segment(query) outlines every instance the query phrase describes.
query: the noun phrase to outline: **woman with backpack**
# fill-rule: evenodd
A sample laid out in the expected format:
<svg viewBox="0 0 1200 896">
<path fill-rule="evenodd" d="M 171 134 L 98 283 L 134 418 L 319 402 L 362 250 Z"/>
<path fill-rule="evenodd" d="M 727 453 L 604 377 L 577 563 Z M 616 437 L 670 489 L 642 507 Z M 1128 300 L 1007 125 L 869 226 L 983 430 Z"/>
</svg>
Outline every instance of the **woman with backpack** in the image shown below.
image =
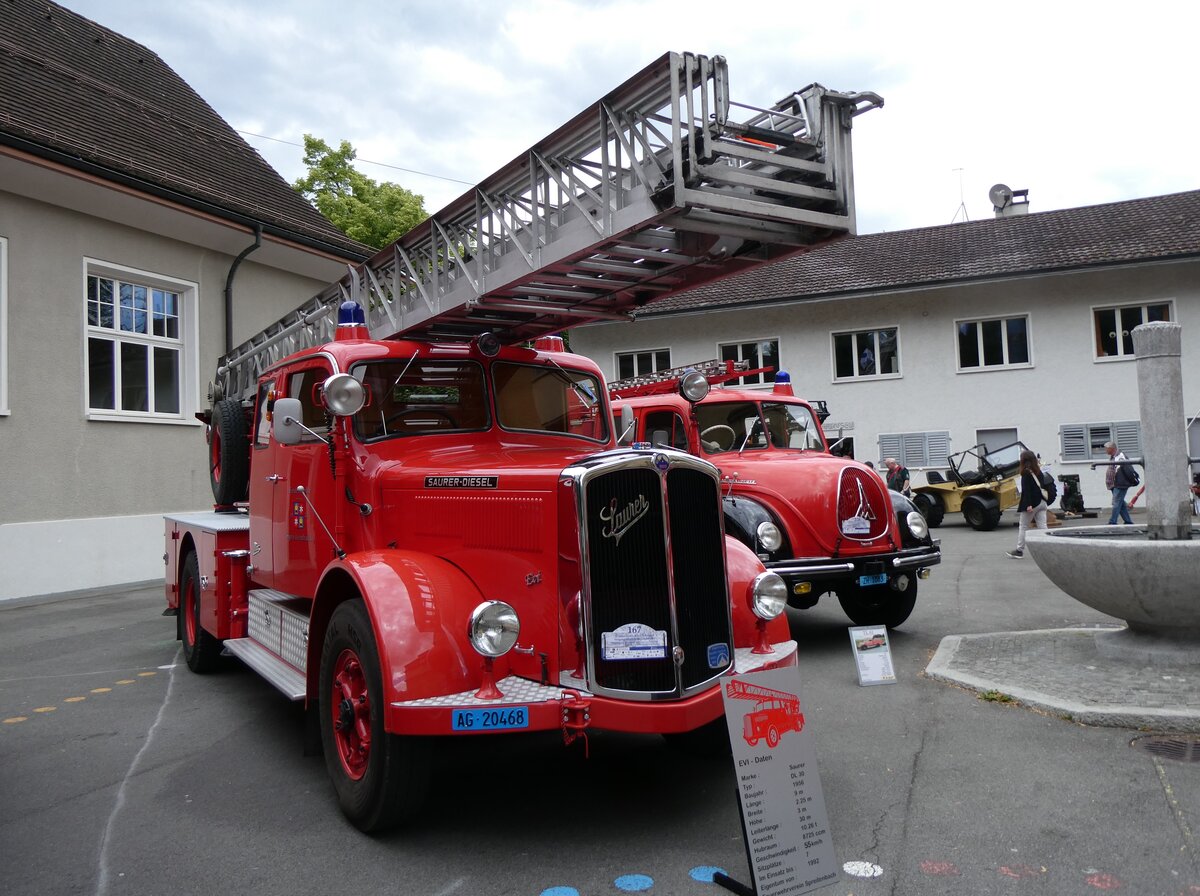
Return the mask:
<svg viewBox="0 0 1200 896">
<path fill-rule="evenodd" d="M 1022 559 L 1027 530 L 1032 522 L 1040 529 L 1047 529 L 1047 500 L 1043 485 L 1044 477 L 1036 454 L 1028 448 L 1020 452 L 1019 481 L 1020 494 L 1017 507 L 1019 512 L 1019 529 L 1017 546 L 1015 550 L 1007 552 L 1009 558 Z"/>
</svg>

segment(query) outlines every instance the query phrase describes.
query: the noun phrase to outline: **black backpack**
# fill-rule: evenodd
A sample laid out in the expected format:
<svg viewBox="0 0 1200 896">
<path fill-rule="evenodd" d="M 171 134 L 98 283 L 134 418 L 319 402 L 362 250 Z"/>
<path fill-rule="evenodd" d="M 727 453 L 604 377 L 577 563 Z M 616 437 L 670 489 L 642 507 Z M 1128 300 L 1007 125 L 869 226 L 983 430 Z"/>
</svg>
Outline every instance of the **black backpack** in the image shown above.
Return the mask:
<svg viewBox="0 0 1200 896">
<path fill-rule="evenodd" d="M 1042 488 L 1046 496 L 1047 504 L 1052 504 L 1058 498 L 1058 490 L 1053 476 L 1043 470 L 1042 475 Z"/>
<path fill-rule="evenodd" d="M 1115 478 L 1115 486 L 1122 487 L 1128 488 L 1140 485 L 1140 477 L 1135 468 L 1130 463 L 1122 463 L 1118 468 L 1117 476 Z"/>
</svg>

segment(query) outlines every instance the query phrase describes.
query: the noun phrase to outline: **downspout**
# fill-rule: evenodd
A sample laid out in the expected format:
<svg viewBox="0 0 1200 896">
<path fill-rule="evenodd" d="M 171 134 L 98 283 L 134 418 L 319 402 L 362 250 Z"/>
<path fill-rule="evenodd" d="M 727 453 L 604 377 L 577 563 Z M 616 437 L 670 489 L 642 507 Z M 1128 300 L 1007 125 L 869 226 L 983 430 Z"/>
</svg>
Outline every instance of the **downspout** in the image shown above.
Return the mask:
<svg viewBox="0 0 1200 896">
<path fill-rule="evenodd" d="M 234 346 L 233 339 L 233 280 L 240 265 L 246 257 L 261 246 L 262 226 L 259 222 L 254 227 L 255 239 L 254 243 L 243 250 L 234 260 L 229 270 L 226 281 L 224 291 L 225 337 L 225 355 L 229 354 Z"/>
</svg>

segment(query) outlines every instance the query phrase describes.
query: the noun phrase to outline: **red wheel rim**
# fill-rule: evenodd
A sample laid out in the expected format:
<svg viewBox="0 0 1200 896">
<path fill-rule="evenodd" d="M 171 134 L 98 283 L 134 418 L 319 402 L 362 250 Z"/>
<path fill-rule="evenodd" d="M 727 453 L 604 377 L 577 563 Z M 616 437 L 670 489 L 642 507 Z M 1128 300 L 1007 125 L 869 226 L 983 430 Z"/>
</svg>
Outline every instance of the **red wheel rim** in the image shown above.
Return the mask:
<svg viewBox="0 0 1200 896">
<path fill-rule="evenodd" d="M 196 611 L 195 580 L 188 575 L 183 598 L 182 612 L 185 618 L 183 622 L 186 646 L 190 649 L 196 640 Z"/>
<path fill-rule="evenodd" d="M 210 451 L 210 470 L 214 482 L 220 482 L 221 476 L 221 466 L 220 461 L 221 449 L 219 433 L 214 429 L 211 434 Z"/>
<path fill-rule="evenodd" d="M 364 670 L 354 650 L 346 649 L 340 654 L 335 663 L 331 687 L 331 708 L 335 746 L 343 769 L 350 779 L 359 780 L 366 774 L 370 754 L 371 736 L 370 704 Z"/>
</svg>

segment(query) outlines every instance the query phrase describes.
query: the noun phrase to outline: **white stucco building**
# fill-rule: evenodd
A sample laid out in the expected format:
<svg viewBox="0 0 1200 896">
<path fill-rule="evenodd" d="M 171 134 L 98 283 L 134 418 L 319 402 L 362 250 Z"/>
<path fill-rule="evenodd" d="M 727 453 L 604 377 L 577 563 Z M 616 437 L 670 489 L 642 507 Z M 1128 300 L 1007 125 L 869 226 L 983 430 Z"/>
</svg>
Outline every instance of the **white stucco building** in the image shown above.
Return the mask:
<svg viewBox="0 0 1200 896">
<path fill-rule="evenodd" d="M 370 251 L 331 226 L 152 51 L 52 3 L 14 0 L 4 7 L 4 52 L 0 54 L 0 459 L 0 599 L 89 588 L 162 577 L 162 512 L 211 508 L 205 429 L 194 415 L 208 407 L 207 384 L 222 352 L 318 292 Z"/>
<path fill-rule="evenodd" d="M 637 313 L 634 323 L 604 323 L 573 329 L 571 348 L 595 359 L 612 378 L 714 358 L 746 359 L 790 372 L 797 394 L 827 401 L 831 415 L 824 428 L 832 438 L 841 430 L 859 460 L 903 459 L 920 485 L 926 469 L 946 470 L 946 455 L 982 443 L 996 447 L 1018 439 L 1041 454 L 1055 474 L 1078 473 L 1088 507 L 1108 507 L 1102 469 L 1090 469 L 1111 438 L 1131 457 L 1142 455 L 1135 365 L 1128 331 L 1145 320 L 1166 319 L 1182 323 L 1185 403 L 1190 418 L 1200 412 L 1200 191 L 1139 200 L 845 239 L 788 260 L 651 304 Z M 1200 422 L 1190 422 L 1190 456 L 1200 456 Z"/>
</svg>

